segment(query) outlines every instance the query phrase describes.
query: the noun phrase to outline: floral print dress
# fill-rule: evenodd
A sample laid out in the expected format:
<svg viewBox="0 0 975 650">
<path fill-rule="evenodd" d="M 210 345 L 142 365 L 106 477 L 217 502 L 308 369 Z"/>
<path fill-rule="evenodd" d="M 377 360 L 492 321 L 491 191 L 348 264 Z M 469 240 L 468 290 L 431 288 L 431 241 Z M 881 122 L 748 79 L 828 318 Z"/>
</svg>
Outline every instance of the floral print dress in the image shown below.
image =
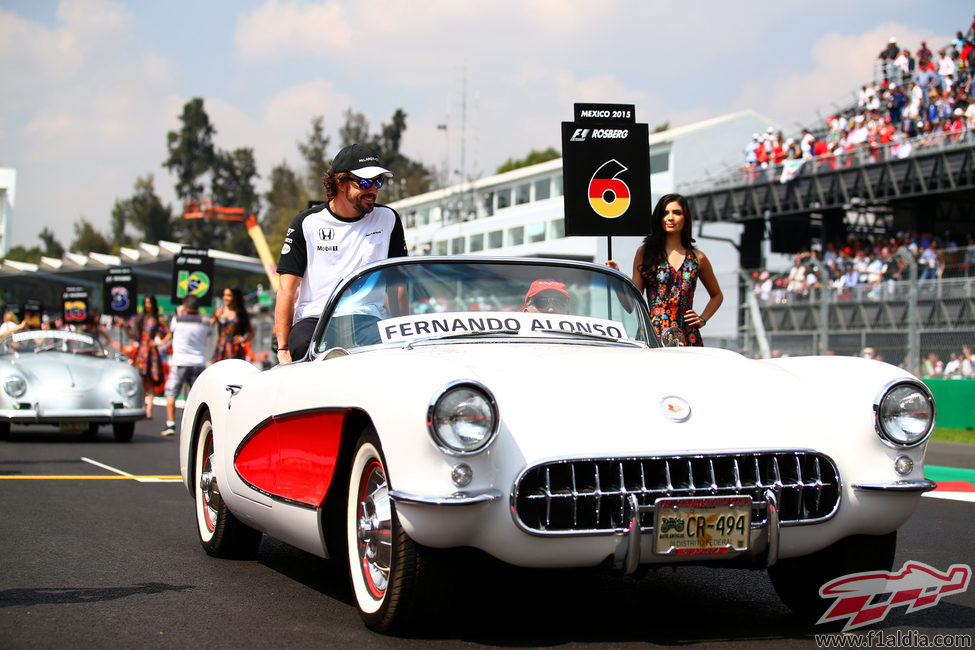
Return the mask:
<svg viewBox="0 0 975 650">
<path fill-rule="evenodd" d="M 703 346 L 699 327 L 686 325 L 682 315 L 693 306 L 693 301 L 699 269 L 699 263 L 694 250 L 689 249 L 680 267 L 675 269 L 667 260 L 661 260 L 659 264 L 651 270 L 655 275 L 656 284 L 646 283 L 647 298 L 653 325 L 659 337 L 669 327 L 679 327 L 684 333 L 686 345 L 693 346 Z"/>
<path fill-rule="evenodd" d="M 218 331 L 218 340 L 214 351 L 213 360 L 215 362 L 226 359 L 230 359 L 237 358 L 242 359 L 246 358 L 246 353 L 243 345 L 234 343 L 233 339 L 237 325 L 237 316 L 229 317 L 221 311 L 217 319 Z"/>
<path fill-rule="evenodd" d="M 165 324 L 160 318 L 144 317 L 141 322 L 138 345 L 134 362 L 144 379 L 155 385 L 161 385 L 166 379 L 161 356 L 157 347 L 150 344 L 157 338 L 163 338 L 169 332 Z"/>
</svg>

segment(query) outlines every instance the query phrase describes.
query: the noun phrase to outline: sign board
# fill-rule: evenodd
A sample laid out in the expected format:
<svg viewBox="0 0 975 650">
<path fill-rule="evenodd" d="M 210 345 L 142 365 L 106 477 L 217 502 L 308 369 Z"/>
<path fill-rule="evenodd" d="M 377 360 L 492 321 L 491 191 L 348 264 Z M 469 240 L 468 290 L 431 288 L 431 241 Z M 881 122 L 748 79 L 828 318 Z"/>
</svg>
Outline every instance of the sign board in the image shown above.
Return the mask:
<svg viewBox="0 0 975 650">
<path fill-rule="evenodd" d="M 537 312 L 491 312 L 477 311 L 416 314 L 385 319 L 378 322 L 381 341 L 385 343 L 427 337 L 466 335 L 475 332 L 489 332 L 496 331 L 519 336 L 546 337 L 553 334 L 579 332 L 619 340 L 629 339 L 624 325 L 618 321 L 580 316 Z"/>
<path fill-rule="evenodd" d="M 136 315 L 138 304 L 137 296 L 138 287 L 136 278 L 130 267 L 113 267 L 108 270 L 104 280 L 103 293 L 103 314 L 127 318 Z"/>
<path fill-rule="evenodd" d="M 26 322 L 28 327 L 32 329 L 36 329 L 41 327 L 42 321 L 43 305 L 38 299 L 30 299 L 25 301 L 22 307 L 22 319 Z"/>
<path fill-rule="evenodd" d="M 565 230 L 566 235 L 646 236 L 650 232 L 651 197 L 650 186 L 649 133 L 647 124 L 635 123 L 635 105 L 613 104 L 575 104 L 574 122 L 562 122 Z"/>
<path fill-rule="evenodd" d="M 208 306 L 212 304 L 214 268 L 214 263 L 207 249 L 183 247 L 178 256 L 174 257 L 171 300 L 175 303 L 179 303 L 188 295 L 193 295 L 198 298 L 200 306 Z"/>
<path fill-rule="evenodd" d="M 89 316 L 90 302 L 90 297 L 87 289 L 80 287 L 68 286 L 62 291 L 63 320 L 65 325 L 79 325 L 86 322 Z"/>
</svg>

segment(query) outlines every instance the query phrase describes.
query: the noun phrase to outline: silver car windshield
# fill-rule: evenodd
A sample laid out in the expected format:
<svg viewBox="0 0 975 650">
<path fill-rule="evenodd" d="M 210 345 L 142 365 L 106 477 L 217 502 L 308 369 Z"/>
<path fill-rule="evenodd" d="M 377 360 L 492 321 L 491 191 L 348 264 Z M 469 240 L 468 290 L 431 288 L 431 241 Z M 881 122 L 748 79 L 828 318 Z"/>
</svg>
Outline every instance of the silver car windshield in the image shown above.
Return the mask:
<svg viewBox="0 0 975 650">
<path fill-rule="evenodd" d="M 421 341 L 470 339 L 474 340 L 495 335 L 502 337 L 527 337 L 555 339 L 656 344 L 650 340 L 645 302 L 622 276 L 608 269 L 571 264 L 468 260 L 430 262 L 414 259 L 368 271 L 344 288 L 328 313 L 324 329 L 319 331 L 313 354 L 337 347 L 348 349 L 377 344 L 411 344 Z"/>
<path fill-rule="evenodd" d="M 11 354 L 40 354 L 48 352 L 65 352 L 89 356 L 103 357 L 108 356 L 105 348 L 91 336 L 82 333 L 59 330 L 30 330 L 10 334 L 0 339 L 0 355 Z"/>
</svg>

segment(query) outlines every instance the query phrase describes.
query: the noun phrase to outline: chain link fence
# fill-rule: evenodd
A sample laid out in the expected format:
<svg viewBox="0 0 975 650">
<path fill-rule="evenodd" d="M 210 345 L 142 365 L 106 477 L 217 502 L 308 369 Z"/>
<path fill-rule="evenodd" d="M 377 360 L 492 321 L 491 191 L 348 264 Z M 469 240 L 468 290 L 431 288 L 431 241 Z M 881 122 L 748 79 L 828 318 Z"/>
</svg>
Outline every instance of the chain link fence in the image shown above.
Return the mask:
<svg viewBox="0 0 975 650">
<path fill-rule="evenodd" d="M 921 377 L 973 377 L 972 352 L 975 347 L 975 247 L 940 249 L 935 245 L 916 252 L 904 247 L 892 254 L 866 259 L 852 258 L 837 267 L 807 261 L 782 274 L 761 270 L 741 271 L 742 297 L 739 308 L 738 350 L 747 356 L 762 357 L 827 354 L 874 357 L 902 367 Z"/>
</svg>

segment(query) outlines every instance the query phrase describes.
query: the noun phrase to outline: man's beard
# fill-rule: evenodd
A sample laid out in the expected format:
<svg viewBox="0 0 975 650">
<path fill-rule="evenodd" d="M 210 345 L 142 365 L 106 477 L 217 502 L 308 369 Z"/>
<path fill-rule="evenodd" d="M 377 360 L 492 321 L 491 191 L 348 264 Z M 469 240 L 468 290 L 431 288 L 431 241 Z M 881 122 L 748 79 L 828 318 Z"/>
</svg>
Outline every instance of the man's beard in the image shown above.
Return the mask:
<svg viewBox="0 0 975 650">
<path fill-rule="evenodd" d="M 354 189 L 347 187 L 346 190 L 346 198 L 351 205 L 361 214 L 365 214 L 369 212 L 374 208 L 375 200 L 373 196 L 361 192 L 357 198 L 353 198 Z M 367 197 L 372 200 L 366 201 Z"/>
</svg>

